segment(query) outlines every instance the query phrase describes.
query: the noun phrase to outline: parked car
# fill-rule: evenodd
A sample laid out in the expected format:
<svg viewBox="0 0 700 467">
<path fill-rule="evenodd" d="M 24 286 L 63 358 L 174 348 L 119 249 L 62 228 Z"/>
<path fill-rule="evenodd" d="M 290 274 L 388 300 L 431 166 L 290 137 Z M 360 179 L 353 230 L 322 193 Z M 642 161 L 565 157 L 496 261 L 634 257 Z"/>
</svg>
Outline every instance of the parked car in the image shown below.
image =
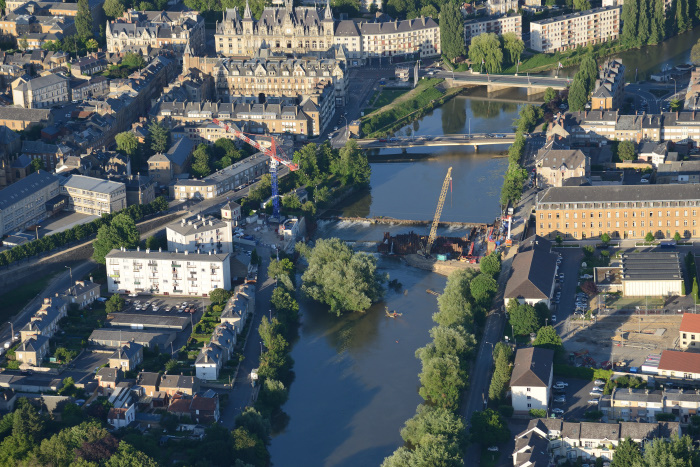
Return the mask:
<svg viewBox="0 0 700 467">
<path fill-rule="evenodd" d="M 587 401 L 587 404 L 592 405 L 597 405 L 599 404 L 599 400 L 597 399 L 591 399 Z"/>
<path fill-rule="evenodd" d="M 551 317 L 551 321 L 553 324 L 556 323 L 557 320 L 556 315 L 552 315 Z"/>
<path fill-rule="evenodd" d="M 500 449 L 496 446 L 491 446 L 487 448 L 488 451 L 493 452 L 498 452 L 499 450 Z"/>
<path fill-rule="evenodd" d="M 564 389 L 569 385 L 567 384 L 562 382 L 558 382 L 551 386 L 555 389 L 563 390 Z"/>
<path fill-rule="evenodd" d="M 558 396 L 553 399 L 553 402 L 558 403 L 565 403 L 566 401 L 566 397 L 564 396 Z"/>
<path fill-rule="evenodd" d="M 607 383 L 604 380 L 598 379 L 594 381 L 594 384 L 597 386 L 605 385 Z"/>
<path fill-rule="evenodd" d="M 562 415 L 564 414 L 564 410 L 559 408 L 555 408 L 551 409 L 551 412 L 555 414 Z"/>
<path fill-rule="evenodd" d="M 596 397 L 600 397 L 602 395 L 602 391 L 600 392 L 594 391 L 596 390 L 591 390 L 589 393 L 589 395 Z"/>
<path fill-rule="evenodd" d="M 556 386 L 568 387 L 569 384 L 565 382 L 561 381 L 559 381 L 555 383 L 555 387 Z"/>
</svg>

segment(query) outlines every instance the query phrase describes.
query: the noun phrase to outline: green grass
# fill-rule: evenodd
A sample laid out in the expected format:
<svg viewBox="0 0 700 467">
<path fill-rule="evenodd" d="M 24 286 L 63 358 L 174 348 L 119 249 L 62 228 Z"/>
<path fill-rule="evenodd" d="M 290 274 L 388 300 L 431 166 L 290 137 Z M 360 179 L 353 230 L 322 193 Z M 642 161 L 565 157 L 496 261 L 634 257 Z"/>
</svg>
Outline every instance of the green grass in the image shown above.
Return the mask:
<svg viewBox="0 0 700 467">
<path fill-rule="evenodd" d="M 553 54 L 538 53 L 528 58 L 522 60 L 522 64 L 518 68 L 519 72 L 542 71 L 557 68 L 559 61 L 564 67 L 577 65 L 582 59 L 586 55 L 592 50 L 588 47 L 582 47 L 571 51 L 561 52 L 557 52 Z M 618 41 L 611 43 L 604 43 L 592 47 L 594 58 L 599 59 L 626 50 Z M 513 65 L 503 69 L 502 74 L 514 74 L 517 66 Z"/>
<path fill-rule="evenodd" d="M 375 101 L 372 107 L 380 108 L 393 102 L 397 98 L 405 93 L 409 90 L 389 90 L 383 89 Z"/>
<path fill-rule="evenodd" d="M 16 288 L 9 292 L 0 295 L 0 320 L 5 321 L 9 320 L 22 310 L 31 300 L 42 292 L 57 273 L 56 273 L 33 279 Z"/>
<path fill-rule="evenodd" d="M 92 305 L 92 309 L 74 310 L 69 308 L 67 315 L 59 324 L 62 334 L 58 334 L 52 339 L 51 348 L 64 347 L 69 350 L 79 350 L 86 346 L 89 337 L 93 330 L 103 327 L 107 315 L 105 305 L 106 304 L 95 301 Z"/>
</svg>

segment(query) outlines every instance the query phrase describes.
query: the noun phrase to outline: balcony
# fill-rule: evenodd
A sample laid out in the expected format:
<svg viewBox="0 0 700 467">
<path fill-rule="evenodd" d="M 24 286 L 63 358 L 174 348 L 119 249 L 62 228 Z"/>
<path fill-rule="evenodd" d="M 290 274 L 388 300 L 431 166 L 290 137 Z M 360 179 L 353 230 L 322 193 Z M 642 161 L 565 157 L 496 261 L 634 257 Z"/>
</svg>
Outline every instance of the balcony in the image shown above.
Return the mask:
<svg viewBox="0 0 700 467">
<path fill-rule="evenodd" d="M 175 268 L 181 267 L 181 265 L 176 263 L 172 263 L 171 265 L 174 269 Z"/>
</svg>

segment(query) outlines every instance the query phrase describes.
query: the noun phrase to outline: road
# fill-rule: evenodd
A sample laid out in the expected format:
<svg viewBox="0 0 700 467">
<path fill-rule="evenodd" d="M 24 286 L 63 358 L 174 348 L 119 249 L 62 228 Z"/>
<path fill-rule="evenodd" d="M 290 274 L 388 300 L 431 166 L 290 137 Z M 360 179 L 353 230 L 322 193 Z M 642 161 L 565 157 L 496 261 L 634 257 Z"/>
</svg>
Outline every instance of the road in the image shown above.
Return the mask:
<svg viewBox="0 0 700 467">
<path fill-rule="evenodd" d="M 517 76 L 511 75 L 475 74 L 471 72 L 458 72 L 440 71 L 433 76 L 445 79 L 450 79 L 477 84 L 482 84 L 487 85 L 492 84 L 512 85 L 522 87 L 551 87 L 555 89 L 565 89 L 570 83 L 570 79 L 566 78 L 558 78 L 554 77 L 521 75 Z"/>
<path fill-rule="evenodd" d="M 488 145 L 513 144 L 515 137 L 514 133 L 498 133 L 494 134 L 490 133 L 452 134 L 437 136 L 399 137 L 372 139 L 360 139 L 356 140 L 362 149 L 383 148 L 428 147 L 435 146 L 470 145 Z"/>
<path fill-rule="evenodd" d="M 271 307 L 270 300 L 276 281 L 267 277 L 267 268 L 269 264 L 272 249 L 258 245 L 256 248 L 262 259 L 262 265 L 258 271 L 258 279 L 255 304 L 255 312 L 252 318 L 252 326 L 243 352 L 244 356 L 236 378 L 231 389 L 217 391 L 228 394 L 228 400 L 226 406 L 222 409 L 220 423 L 230 429 L 234 428 L 235 418 L 246 406 L 251 405 L 254 392 L 250 378 L 250 371 L 259 367 L 259 360 L 261 352 L 261 341 L 258 331 L 262 316 L 267 316 Z"/>
</svg>

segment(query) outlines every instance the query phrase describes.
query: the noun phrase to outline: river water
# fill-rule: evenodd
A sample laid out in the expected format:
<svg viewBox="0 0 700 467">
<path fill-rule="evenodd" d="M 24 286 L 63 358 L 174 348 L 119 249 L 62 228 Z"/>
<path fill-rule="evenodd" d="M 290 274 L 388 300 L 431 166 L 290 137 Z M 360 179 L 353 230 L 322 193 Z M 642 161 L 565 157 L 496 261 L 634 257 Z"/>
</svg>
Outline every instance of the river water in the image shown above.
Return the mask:
<svg viewBox="0 0 700 467">
<path fill-rule="evenodd" d="M 426 289 L 441 291 L 447 279 L 436 274 L 408 267 L 398 259 L 379 257 L 380 270 L 403 284 L 401 291 L 388 290 L 384 299 L 365 313 L 336 317 L 314 303 L 300 301 L 302 321 L 298 341 L 294 343 L 292 355 L 296 377 L 290 388 L 290 399 L 282 408 L 289 416 L 289 424 L 273 438 L 269 449 L 275 466 L 377 466 L 401 444 L 400 429 L 422 400 L 418 394 L 420 365 L 414 354 L 416 349 L 429 343 L 432 313 L 437 312 L 437 300 Z M 507 159 L 499 154 L 505 146 L 475 153 L 471 148 L 409 150 L 405 153 L 410 156 L 419 152 L 428 156 L 413 162 L 390 162 L 372 163 L 371 189 L 348 204 L 341 212 L 348 216 L 389 216 L 405 219 L 432 219 L 447 167 L 453 167 L 453 188 L 446 200 L 442 218 L 451 221 L 491 222 L 499 213 L 498 199 Z M 467 132 L 471 120 L 471 131 L 506 131 L 517 117 L 518 105 L 488 102 L 459 97 L 401 131 L 424 135 Z M 352 243 L 356 249 L 373 253 L 385 230 L 394 234 L 414 229 L 427 232 L 427 227 L 377 226 L 362 222 L 341 222 L 321 221 L 316 237 L 338 237 Z M 385 307 L 404 314 L 394 319 L 385 317 Z M 464 231 L 440 229 L 439 234 L 462 236 Z M 386 157 L 390 152 L 383 151 L 375 156 Z"/>
</svg>

